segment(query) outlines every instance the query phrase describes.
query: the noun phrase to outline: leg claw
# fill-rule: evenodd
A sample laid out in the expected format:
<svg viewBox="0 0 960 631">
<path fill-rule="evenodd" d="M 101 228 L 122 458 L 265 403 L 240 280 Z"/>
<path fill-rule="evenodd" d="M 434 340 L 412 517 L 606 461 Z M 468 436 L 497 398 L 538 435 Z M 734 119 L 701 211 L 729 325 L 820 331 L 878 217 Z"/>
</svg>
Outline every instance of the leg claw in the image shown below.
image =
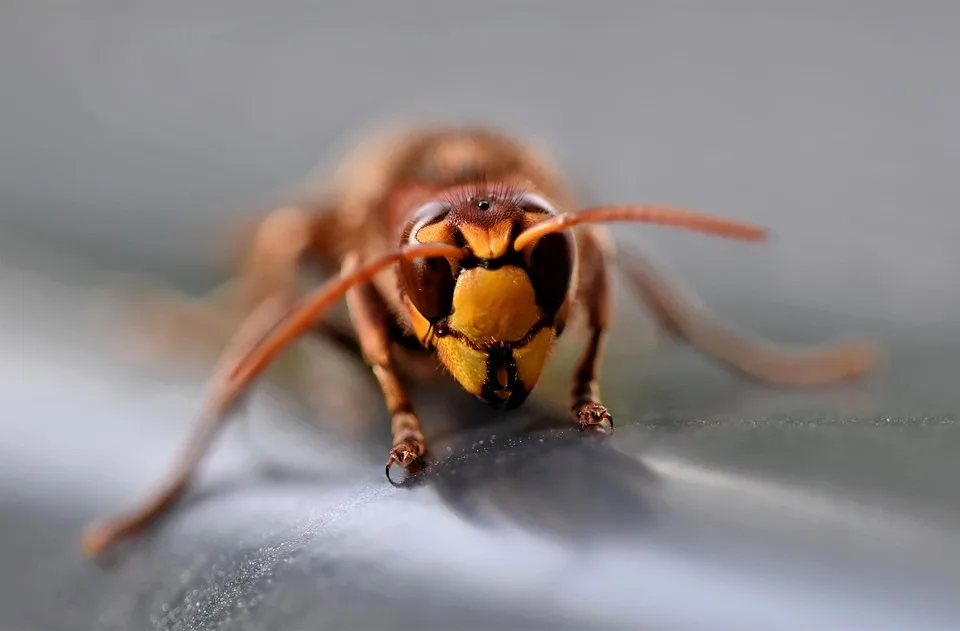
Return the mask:
<svg viewBox="0 0 960 631">
<path fill-rule="evenodd" d="M 418 441 L 406 441 L 393 447 L 390 453 L 385 469 L 386 475 L 391 484 L 398 485 L 391 477 L 390 472 L 393 465 L 398 464 L 406 471 L 410 474 L 414 474 L 423 468 L 424 464 L 422 458 L 425 452 L 425 448 L 422 442 Z"/>
<path fill-rule="evenodd" d="M 579 421 L 581 431 L 588 431 L 595 434 L 608 435 L 612 435 L 614 431 L 612 416 L 606 407 L 598 403 L 589 402 L 578 406 L 575 411 Z"/>
</svg>

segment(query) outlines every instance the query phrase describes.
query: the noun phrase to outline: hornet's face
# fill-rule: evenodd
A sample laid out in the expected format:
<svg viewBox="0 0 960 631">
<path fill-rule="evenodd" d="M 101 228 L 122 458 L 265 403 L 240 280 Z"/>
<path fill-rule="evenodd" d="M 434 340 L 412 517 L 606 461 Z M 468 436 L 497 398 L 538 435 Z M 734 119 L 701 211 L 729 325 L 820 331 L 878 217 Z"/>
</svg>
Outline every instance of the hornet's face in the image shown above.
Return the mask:
<svg viewBox="0 0 960 631">
<path fill-rule="evenodd" d="M 417 211 L 404 233 L 403 245 L 422 243 L 446 243 L 464 248 L 461 259 L 421 259 L 400 264 L 400 288 L 417 336 L 425 346 L 435 348 L 440 361 L 465 390 L 497 408 L 515 408 L 521 404 L 536 385 L 566 315 L 567 297 L 574 268 L 574 248 L 569 232 L 549 234 L 518 252 L 513 249 L 514 238 L 523 230 L 556 214 L 549 202 L 534 194 L 476 186 L 459 188 L 438 201 L 428 202 Z"/>
</svg>

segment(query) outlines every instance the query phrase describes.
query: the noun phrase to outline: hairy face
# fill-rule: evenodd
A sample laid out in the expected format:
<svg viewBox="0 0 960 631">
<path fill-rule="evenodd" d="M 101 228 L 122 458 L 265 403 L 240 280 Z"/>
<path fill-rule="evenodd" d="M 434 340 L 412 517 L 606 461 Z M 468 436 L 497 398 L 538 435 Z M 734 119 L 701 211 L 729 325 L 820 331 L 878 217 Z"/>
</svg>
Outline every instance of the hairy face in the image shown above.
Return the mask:
<svg viewBox="0 0 960 631">
<path fill-rule="evenodd" d="M 536 385 L 555 340 L 571 282 L 574 259 L 573 241 L 569 233 L 553 233 L 516 252 L 513 239 L 524 229 L 557 213 L 549 202 L 542 197 L 517 189 L 476 185 L 453 189 L 440 199 L 425 204 L 414 215 L 404 233 L 404 244 L 445 243 L 461 247 L 465 253 L 459 258 L 423 259 L 400 264 L 400 287 L 417 336 L 425 346 L 434 347 L 440 361 L 465 390 L 496 407 L 512 408 L 521 404 Z"/>
</svg>

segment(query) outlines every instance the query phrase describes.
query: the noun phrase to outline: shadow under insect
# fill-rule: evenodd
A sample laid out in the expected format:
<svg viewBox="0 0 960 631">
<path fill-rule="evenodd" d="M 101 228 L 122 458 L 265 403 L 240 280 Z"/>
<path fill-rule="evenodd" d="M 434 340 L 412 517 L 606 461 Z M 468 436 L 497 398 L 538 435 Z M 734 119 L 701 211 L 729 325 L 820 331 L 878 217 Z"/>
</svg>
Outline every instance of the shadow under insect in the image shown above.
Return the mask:
<svg viewBox="0 0 960 631">
<path fill-rule="evenodd" d="M 445 428 L 430 438 L 432 449 L 424 470 L 406 481 L 408 485 L 432 488 L 451 510 L 468 521 L 488 527 L 511 525 L 530 529 L 557 539 L 581 541 L 599 536 L 610 537 L 623 533 L 634 533 L 652 518 L 651 496 L 657 485 L 656 474 L 639 459 L 617 450 L 609 437 L 582 432 L 569 415 L 530 402 L 522 409 L 501 415 L 462 402 L 458 405 L 448 400 Z M 460 394 L 450 393 L 448 399 Z"/>
</svg>

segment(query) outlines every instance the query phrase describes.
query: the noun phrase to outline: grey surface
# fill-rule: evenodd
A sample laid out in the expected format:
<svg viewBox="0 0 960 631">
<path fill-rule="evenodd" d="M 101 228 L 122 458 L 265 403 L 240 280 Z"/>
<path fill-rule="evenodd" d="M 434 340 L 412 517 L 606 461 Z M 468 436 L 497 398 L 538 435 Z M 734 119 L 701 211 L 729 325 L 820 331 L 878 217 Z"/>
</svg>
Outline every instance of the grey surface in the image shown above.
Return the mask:
<svg viewBox="0 0 960 631">
<path fill-rule="evenodd" d="M 98 2 L 9 2 L 0 7 L 0 222 L 2 429 L 0 433 L 0 629 L 229 629 L 516 627 L 958 628 L 959 555 L 956 362 L 960 358 L 957 226 L 960 93 L 956 81 L 958 6 L 951 2 L 673 3 L 410 3 L 400 6 L 293 2 Z M 76 535 L 87 519 L 130 505 L 165 471 L 198 408 L 203 375 L 185 371 L 174 379 L 134 370 L 103 344 L 118 321 L 108 302 L 94 310 L 89 287 L 107 277 L 85 274 L 66 249 L 121 271 L 149 270 L 198 289 L 222 278 L 222 260 L 207 246 L 218 241 L 220 220 L 270 204 L 321 160 L 329 165 L 367 125 L 410 113 L 496 122 L 541 140 L 598 199 L 669 201 L 768 224 L 777 239 L 759 248 L 631 226 L 617 232 L 618 238 L 639 241 L 685 277 L 724 319 L 780 340 L 810 342 L 863 330 L 888 342 L 891 362 L 865 383 L 807 393 L 746 384 L 681 348 L 637 359 L 631 303 L 624 298 L 604 382 L 621 429 L 602 447 L 545 428 L 521 435 L 525 416 L 494 416 L 454 390 L 444 399 L 421 395 L 434 432 L 455 419 L 489 422 L 437 440 L 438 453 L 453 457 L 421 488 L 397 491 L 382 480 L 385 420 L 365 418 L 377 431 L 359 441 L 301 428 L 291 407 L 261 388 L 245 424 L 227 436 L 189 504 L 150 538 L 100 569 L 76 554 Z M 562 364 L 539 400 L 562 394 L 566 383 Z M 357 398 L 379 415 L 372 393 Z"/>
<path fill-rule="evenodd" d="M 950 387 L 958 350 L 892 343 L 898 366 L 863 384 L 804 393 L 777 393 L 731 378 L 716 367 L 679 349 L 663 349 L 657 367 L 635 368 L 628 392 L 615 388 L 620 429 L 608 444 L 580 440 L 535 406 L 522 414 L 496 416 L 455 390 L 417 394 L 440 461 L 422 486 L 398 491 L 382 480 L 383 432 L 352 441 L 293 422 L 311 420 L 281 404 L 273 390 L 260 388 L 243 422 L 226 436 L 187 502 L 150 537 L 121 549 L 100 567 L 79 557 L 75 539 L 86 520 L 133 503 L 167 467 L 199 406 L 200 389 L 133 368 L 108 343 L 118 320 L 107 303 L 91 303 L 90 280 L 77 262 L 55 276 L 49 257 L 41 274 L 6 257 L 2 290 L 26 300 L 4 304 L 2 330 L 5 419 L 0 446 L 5 570 L 0 599 L 4 628 L 227 629 L 300 628 L 516 628 L 745 626 L 751 628 L 954 628 L 960 621 L 955 595 L 960 585 L 960 506 L 956 391 Z"/>
<path fill-rule="evenodd" d="M 53 629 L 494 628 L 956 628 L 960 623 L 960 504 L 955 375 L 957 347 L 890 340 L 897 366 L 859 385 L 787 394 L 745 383 L 681 349 L 662 348 L 656 365 L 634 364 L 624 387 L 610 387 L 619 425 L 612 442 L 582 441 L 544 410 L 497 416 L 454 389 L 416 393 L 439 461 L 420 487 L 396 490 L 381 477 L 387 420 L 377 413 L 372 433 L 356 440 L 311 428 L 309 414 L 295 413 L 269 388 L 259 388 L 242 422 L 226 435 L 189 498 L 160 528 L 97 565 L 79 557 L 76 539 L 86 520 L 129 506 L 153 485 L 175 455 L 199 406 L 201 380 L 188 371 L 175 380 L 121 360 L 110 333 L 120 323 L 110 303 L 92 302 L 91 280 L 76 261 L 64 270 L 50 261 L 24 266 L 5 247 L 0 290 L 25 300 L 3 303 L 0 372 L 6 410 L 0 440 L 3 571 L 0 595 L 3 628 Z M 370 401 L 373 393 L 355 379 L 357 401 Z M 790 322 L 799 331 L 815 320 Z"/>
</svg>

